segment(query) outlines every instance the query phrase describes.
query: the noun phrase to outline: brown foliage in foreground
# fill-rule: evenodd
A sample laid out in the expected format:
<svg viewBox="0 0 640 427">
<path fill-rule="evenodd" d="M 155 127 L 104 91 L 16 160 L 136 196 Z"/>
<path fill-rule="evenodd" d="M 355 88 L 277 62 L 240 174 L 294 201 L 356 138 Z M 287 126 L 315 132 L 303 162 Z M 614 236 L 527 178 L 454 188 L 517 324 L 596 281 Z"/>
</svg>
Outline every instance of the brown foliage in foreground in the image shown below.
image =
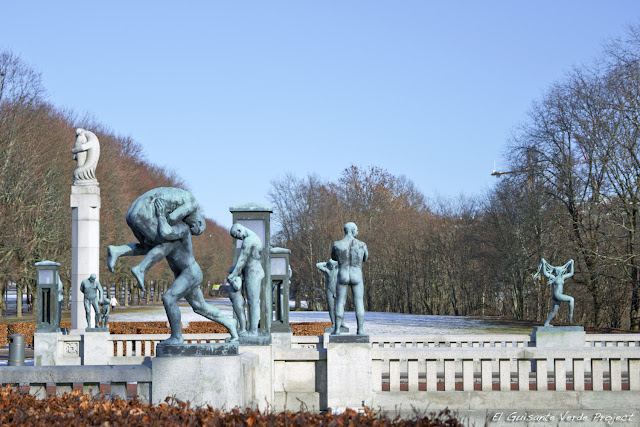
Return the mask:
<svg viewBox="0 0 640 427">
<path fill-rule="evenodd" d="M 463 426 L 447 410 L 410 420 L 392 419 L 366 408 L 362 414 L 350 409 L 339 415 L 313 413 L 304 411 L 275 413 L 269 412 L 262 413 L 258 410 L 235 408 L 227 412 L 209 407 L 191 407 L 188 402 L 167 398 L 167 402 L 156 405 L 149 405 L 133 399 L 95 397 L 77 391 L 57 397 L 51 397 L 39 400 L 32 395 L 21 395 L 8 387 L 0 390 L 0 424 L 19 426 L 82 425 L 109 426 L 113 425 L 144 426 L 152 425 L 157 426 L 171 425 L 192 426 L 253 426 L 320 425 L 343 426 L 348 425 L 381 426 L 387 425 L 402 426 Z"/>
</svg>

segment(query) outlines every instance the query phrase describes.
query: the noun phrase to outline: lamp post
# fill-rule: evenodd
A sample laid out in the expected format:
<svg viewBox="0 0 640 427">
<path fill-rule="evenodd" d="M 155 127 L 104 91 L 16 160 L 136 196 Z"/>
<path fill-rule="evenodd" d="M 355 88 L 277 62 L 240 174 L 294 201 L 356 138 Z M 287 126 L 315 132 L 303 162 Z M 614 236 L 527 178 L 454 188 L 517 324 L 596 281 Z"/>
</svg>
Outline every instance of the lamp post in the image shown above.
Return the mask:
<svg viewBox="0 0 640 427">
<path fill-rule="evenodd" d="M 270 335 L 272 316 L 271 311 L 272 307 L 271 284 L 270 245 L 270 215 L 273 211 L 271 207 L 259 205 L 254 203 L 250 203 L 245 205 L 233 206 L 229 208 L 233 218 L 233 224 L 240 224 L 257 234 L 261 240 L 263 248 L 262 253 L 262 265 L 265 275 L 262 281 L 260 297 L 260 310 L 259 335 Z M 233 238 L 233 263 L 236 263 L 239 256 L 243 241 Z"/>
<path fill-rule="evenodd" d="M 52 261 L 42 261 L 35 264 L 37 271 L 37 306 L 36 310 L 37 316 L 36 332 L 60 332 L 60 324 L 61 304 L 59 304 L 59 285 L 60 281 L 58 271 L 60 264 Z"/>
<path fill-rule="evenodd" d="M 289 321 L 289 294 L 290 284 L 289 277 L 290 265 L 289 266 L 290 249 L 275 247 L 270 249 L 271 279 L 273 284 L 274 298 L 273 309 L 274 313 L 274 317 L 272 321 L 272 332 L 291 332 Z"/>
</svg>

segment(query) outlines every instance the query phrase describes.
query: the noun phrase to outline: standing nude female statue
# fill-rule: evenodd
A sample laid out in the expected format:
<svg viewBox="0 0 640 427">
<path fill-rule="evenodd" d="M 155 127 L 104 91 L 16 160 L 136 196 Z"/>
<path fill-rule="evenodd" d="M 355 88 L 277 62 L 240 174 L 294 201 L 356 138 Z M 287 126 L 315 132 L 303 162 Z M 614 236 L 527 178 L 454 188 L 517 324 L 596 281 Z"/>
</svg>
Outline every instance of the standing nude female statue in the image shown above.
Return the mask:
<svg viewBox="0 0 640 427">
<path fill-rule="evenodd" d="M 542 258 L 537 271 L 533 278 L 535 279 L 539 276 L 541 271 L 550 280 L 547 282 L 553 286 L 553 300 L 554 304 L 551 312 L 548 316 L 544 324 L 545 327 L 550 326 L 550 322 L 557 313 L 561 302 L 565 301 L 569 302 L 569 307 L 570 311 L 569 316 L 570 323 L 573 323 L 574 301 L 573 297 L 563 294 L 563 287 L 565 279 L 572 277 L 574 273 L 574 260 L 572 259 L 567 263 L 560 267 L 551 266 L 544 258 Z"/>
</svg>

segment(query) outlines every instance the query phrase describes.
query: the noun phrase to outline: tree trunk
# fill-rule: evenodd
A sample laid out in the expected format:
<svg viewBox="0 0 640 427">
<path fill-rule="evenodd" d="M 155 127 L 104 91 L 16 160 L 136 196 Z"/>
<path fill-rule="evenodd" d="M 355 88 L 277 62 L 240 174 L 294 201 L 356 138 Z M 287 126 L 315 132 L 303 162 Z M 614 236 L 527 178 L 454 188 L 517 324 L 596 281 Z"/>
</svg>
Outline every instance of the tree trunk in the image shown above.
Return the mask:
<svg viewBox="0 0 640 427">
<path fill-rule="evenodd" d="M 30 286 L 31 290 L 31 314 L 35 316 L 36 310 L 38 297 L 37 292 L 37 283 L 36 285 L 35 283 Z M 57 300 L 57 294 L 56 296 L 56 302 Z"/>
<path fill-rule="evenodd" d="M 6 310 L 6 297 L 5 292 L 7 288 L 7 283 L 3 279 L 0 283 L 0 315 L 2 315 Z"/>
<path fill-rule="evenodd" d="M 23 287 L 20 283 L 19 285 L 20 279 L 16 284 L 16 316 L 18 317 L 22 317 L 22 301 Z"/>
<path fill-rule="evenodd" d="M 632 271 L 632 292 L 631 299 L 630 322 L 630 329 L 634 331 L 640 331 L 640 269 L 634 264 Z"/>
</svg>

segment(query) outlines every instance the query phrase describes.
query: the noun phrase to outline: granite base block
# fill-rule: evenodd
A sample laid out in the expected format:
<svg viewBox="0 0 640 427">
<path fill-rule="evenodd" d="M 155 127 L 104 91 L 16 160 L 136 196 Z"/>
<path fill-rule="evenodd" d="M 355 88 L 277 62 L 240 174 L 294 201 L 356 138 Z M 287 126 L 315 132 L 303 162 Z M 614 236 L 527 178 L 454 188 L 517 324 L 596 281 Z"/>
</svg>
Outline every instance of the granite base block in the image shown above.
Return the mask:
<svg viewBox="0 0 640 427">
<path fill-rule="evenodd" d="M 370 343 L 370 339 L 369 335 L 356 335 L 350 334 L 348 335 L 329 335 L 329 343 Z"/>
<path fill-rule="evenodd" d="M 109 355 L 113 355 L 113 343 L 109 340 L 110 335 L 107 329 L 101 331 L 93 330 L 94 331 L 89 331 L 83 335 L 82 365 L 108 365 Z M 98 329 L 96 328 L 86 328 L 89 329 Z"/>
<path fill-rule="evenodd" d="M 225 410 L 243 406 L 243 369 L 240 355 L 232 355 L 228 356 L 180 357 L 152 357 L 152 401 L 157 404 L 163 402 L 168 397 L 190 402 L 192 406 L 210 405 L 214 408 Z"/>
<path fill-rule="evenodd" d="M 34 335 L 34 366 L 53 366 L 57 365 L 58 353 L 57 347 L 58 345 L 58 333 L 54 332 L 36 332 Z"/>
<path fill-rule="evenodd" d="M 586 335 L 583 326 L 539 326 L 534 328 L 532 336 L 536 347 L 554 347 L 558 348 L 563 347 L 585 347 L 586 343 Z"/>
<path fill-rule="evenodd" d="M 107 328 L 95 328 L 87 327 L 85 330 L 85 332 L 93 333 L 94 332 L 109 332 L 109 329 Z"/>
<path fill-rule="evenodd" d="M 238 355 L 238 343 L 203 343 L 199 344 L 158 344 L 156 347 L 156 357 L 196 357 L 219 356 L 227 356 Z"/>
<path fill-rule="evenodd" d="M 291 327 L 288 325 L 274 322 L 271 326 L 271 332 L 274 333 L 291 333 L 292 331 Z"/>
<path fill-rule="evenodd" d="M 291 348 L 292 336 L 291 332 L 286 333 L 284 332 L 274 332 L 272 329 L 271 337 L 271 341 L 273 346 L 278 347 Z"/>
<path fill-rule="evenodd" d="M 372 371 L 371 354 L 372 350 L 368 336 L 347 335 L 343 336 L 336 336 L 341 339 L 361 339 L 366 338 L 365 342 L 339 342 L 331 341 L 335 336 L 330 336 L 330 341 L 327 348 L 327 369 L 326 373 L 327 383 L 327 407 L 332 408 L 344 407 L 357 408 L 371 404 L 372 388 Z"/>
<path fill-rule="evenodd" d="M 271 335 L 254 335 L 250 336 L 243 336 L 239 337 L 239 344 L 243 346 L 266 346 L 271 345 Z"/>
<path fill-rule="evenodd" d="M 342 326 L 341 329 L 341 333 L 347 333 L 349 332 L 349 328 L 345 326 Z M 329 333 L 330 335 L 333 331 L 333 329 L 332 327 L 329 327 L 325 328 L 325 333 Z"/>
<path fill-rule="evenodd" d="M 552 325 L 548 326 L 534 326 L 534 333 L 537 332 L 584 332 L 584 327 L 580 326 L 555 326 Z"/>
</svg>

